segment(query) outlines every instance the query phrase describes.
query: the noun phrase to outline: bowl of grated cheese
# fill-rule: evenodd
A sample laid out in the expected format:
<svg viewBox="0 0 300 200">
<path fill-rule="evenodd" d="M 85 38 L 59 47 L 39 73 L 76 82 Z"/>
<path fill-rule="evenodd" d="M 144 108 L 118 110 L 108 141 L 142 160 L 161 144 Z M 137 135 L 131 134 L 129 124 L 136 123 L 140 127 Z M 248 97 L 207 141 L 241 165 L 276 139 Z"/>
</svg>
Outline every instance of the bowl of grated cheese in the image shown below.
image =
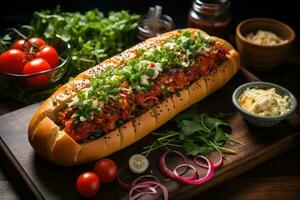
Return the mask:
<svg viewBox="0 0 300 200">
<path fill-rule="evenodd" d="M 265 82 L 250 82 L 242 85 L 237 88 L 234 92 L 232 96 L 232 101 L 234 105 L 248 122 L 256 126 L 263 127 L 268 127 L 273 126 L 277 124 L 283 120 L 288 118 L 291 114 L 295 112 L 297 106 L 297 102 L 293 94 L 289 91 L 281 86 L 273 83 Z"/>
<path fill-rule="evenodd" d="M 286 58 L 293 43 L 295 38 L 295 33 L 291 27 L 284 23 L 280 21 L 272 19 L 264 18 L 250 18 L 239 23 L 236 29 L 236 41 L 237 47 L 241 55 L 242 63 L 247 67 L 254 70 L 259 71 L 271 71 L 277 66 L 283 63 Z"/>
</svg>

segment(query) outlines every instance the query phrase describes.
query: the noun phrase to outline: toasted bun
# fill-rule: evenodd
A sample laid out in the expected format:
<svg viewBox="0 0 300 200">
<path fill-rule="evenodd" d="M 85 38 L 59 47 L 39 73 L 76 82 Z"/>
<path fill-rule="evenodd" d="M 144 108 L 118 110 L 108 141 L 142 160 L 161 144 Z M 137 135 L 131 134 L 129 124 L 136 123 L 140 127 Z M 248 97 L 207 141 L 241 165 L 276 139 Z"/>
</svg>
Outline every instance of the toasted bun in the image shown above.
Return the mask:
<svg viewBox="0 0 300 200">
<path fill-rule="evenodd" d="M 123 52 L 80 74 L 71 81 L 60 88 L 50 97 L 43 103 L 33 116 L 29 125 L 28 135 L 31 145 L 39 155 L 52 162 L 64 166 L 71 166 L 93 161 L 109 155 L 139 140 L 171 119 L 180 112 L 204 98 L 226 84 L 237 71 L 240 66 L 240 60 L 239 55 L 229 43 L 219 38 L 215 38 L 223 44 L 229 52 L 227 61 L 213 70 L 206 76 L 202 77 L 187 88 L 182 90 L 179 95 L 175 94 L 164 101 L 160 102 L 145 113 L 113 131 L 98 139 L 81 144 L 76 143 L 70 136 L 60 129 L 56 123 L 58 111 L 64 108 L 77 91 L 88 86 L 89 82 L 88 78 L 102 73 L 108 65 L 118 66 L 128 60 L 139 56 L 138 49 L 143 48 L 148 49 L 159 46 L 165 43 L 166 39 L 178 34 L 178 31 L 172 31 L 157 37 L 149 39 Z M 198 32 L 201 30 L 195 29 L 184 29 L 190 32 Z M 54 97 L 58 101 L 54 104 L 52 100 Z"/>
</svg>

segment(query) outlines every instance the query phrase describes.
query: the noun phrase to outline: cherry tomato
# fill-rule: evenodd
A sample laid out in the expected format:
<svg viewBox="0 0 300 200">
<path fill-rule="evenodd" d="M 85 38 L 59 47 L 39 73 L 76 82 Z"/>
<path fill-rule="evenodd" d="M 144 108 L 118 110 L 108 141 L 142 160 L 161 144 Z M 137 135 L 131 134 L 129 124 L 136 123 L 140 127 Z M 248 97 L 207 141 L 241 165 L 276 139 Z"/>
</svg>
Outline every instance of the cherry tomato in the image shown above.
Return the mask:
<svg viewBox="0 0 300 200">
<path fill-rule="evenodd" d="M 23 70 L 24 65 L 26 61 L 26 58 L 25 53 L 17 49 L 10 49 L 10 50 L 3 52 L 0 56 L 0 71 L 5 72 L 16 74 L 21 74 Z"/>
<path fill-rule="evenodd" d="M 13 49 L 17 49 L 23 51 L 23 46 L 25 42 L 25 40 L 24 39 L 20 39 L 20 40 L 15 41 L 11 47 Z"/>
<path fill-rule="evenodd" d="M 36 53 L 35 57 L 38 58 L 42 58 L 46 60 L 50 65 L 53 68 L 57 67 L 59 63 L 59 59 L 57 51 L 51 46 L 49 45 L 47 45 L 43 47 L 40 51 Z"/>
<path fill-rule="evenodd" d="M 91 197 L 95 196 L 98 192 L 100 188 L 101 183 L 99 178 L 97 174 L 93 172 L 86 172 L 82 174 L 77 178 L 76 185 L 77 191 L 83 196 L 87 197 Z"/>
<path fill-rule="evenodd" d="M 24 51 L 29 51 L 31 47 L 35 47 L 39 49 L 46 45 L 46 43 L 43 39 L 35 37 L 31 38 L 29 38 L 28 41 L 26 41 L 23 39 L 22 39 L 15 41 L 11 47 L 13 49 L 18 49 Z"/>
<path fill-rule="evenodd" d="M 102 159 L 98 161 L 97 161 L 94 168 L 94 172 L 100 177 L 101 181 L 105 183 L 109 183 L 115 180 L 117 176 L 118 169 L 117 166 L 113 160 L 107 159 Z"/>
<path fill-rule="evenodd" d="M 32 37 L 34 38 L 29 38 L 29 42 L 26 42 L 26 47 L 30 47 L 29 48 L 33 46 L 36 47 L 41 48 L 46 45 L 46 43 L 43 39 L 36 37 Z"/>
<path fill-rule="evenodd" d="M 37 58 L 33 60 L 26 63 L 23 70 L 23 74 L 31 74 L 47 70 L 51 69 L 51 67 L 48 62 L 41 58 Z M 48 83 L 48 79 L 46 74 L 41 74 L 43 75 L 40 75 L 32 77 L 26 79 L 26 82 L 28 86 L 36 87 L 40 87 L 44 86 Z"/>
</svg>

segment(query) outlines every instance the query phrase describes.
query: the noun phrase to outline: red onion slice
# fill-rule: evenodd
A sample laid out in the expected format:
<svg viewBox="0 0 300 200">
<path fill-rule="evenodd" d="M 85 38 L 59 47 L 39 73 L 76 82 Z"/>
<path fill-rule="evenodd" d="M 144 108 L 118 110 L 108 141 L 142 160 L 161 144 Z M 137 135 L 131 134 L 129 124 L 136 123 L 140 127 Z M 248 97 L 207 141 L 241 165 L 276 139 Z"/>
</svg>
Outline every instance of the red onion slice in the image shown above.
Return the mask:
<svg viewBox="0 0 300 200">
<path fill-rule="evenodd" d="M 183 154 L 178 151 L 174 150 L 167 150 L 160 156 L 159 161 L 159 168 L 162 174 L 169 178 L 171 178 L 173 180 L 177 180 L 176 176 L 175 176 L 173 171 L 170 170 L 167 166 L 166 161 L 166 157 L 167 155 L 172 153 L 173 154 L 178 154 L 176 155 L 180 156 L 184 163 L 187 163 L 187 159 L 186 158 Z M 195 174 L 189 177 L 185 177 L 188 178 L 193 179 L 197 178 L 197 174 Z M 186 172 L 187 168 L 180 174 L 180 175 L 184 174 Z"/>
<path fill-rule="evenodd" d="M 152 181 L 160 183 L 160 181 L 156 176 L 152 175 L 145 175 L 141 176 L 135 179 L 132 183 L 132 185 L 135 185 L 141 182 Z"/>
<path fill-rule="evenodd" d="M 222 155 L 220 153 L 216 153 L 219 155 L 219 158 L 218 162 L 214 163 L 212 163 L 214 169 L 216 169 L 220 167 L 223 163 L 223 159 L 224 160 Z M 200 158 L 204 159 L 200 156 L 198 156 L 194 158 L 194 162 L 198 165 L 204 168 L 208 169 L 208 165 L 204 164 L 199 161 L 199 157 Z"/>
<path fill-rule="evenodd" d="M 156 182 L 160 183 L 160 181 L 156 176 L 152 175 L 145 175 L 137 177 L 132 183 L 126 183 L 123 181 L 122 181 L 120 176 L 121 172 L 121 171 L 125 169 L 125 167 L 121 168 L 120 168 L 117 175 L 117 180 L 119 185 L 122 189 L 129 190 L 135 185 L 141 183 L 149 181 Z"/>
<path fill-rule="evenodd" d="M 117 176 L 117 181 L 119 185 L 122 189 L 129 190 L 132 188 L 132 184 L 130 183 L 126 183 L 123 181 L 122 181 L 120 177 L 121 171 L 125 169 L 125 167 L 123 167 L 119 169 Z"/>
<path fill-rule="evenodd" d="M 203 156 L 198 156 L 205 160 L 208 164 L 208 168 L 207 172 L 205 176 L 197 179 L 188 179 L 179 175 L 177 171 L 177 170 L 185 165 L 187 167 L 193 168 L 195 167 L 190 167 L 193 165 L 186 164 L 182 164 L 177 166 L 174 170 L 174 174 L 176 178 L 176 179 L 180 181 L 188 184 L 197 185 L 202 184 L 210 180 L 212 177 L 214 173 L 214 169 L 213 164 L 210 160 Z"/>
<path fill-rule="evenodd" d="M 134 190 L 131 197 L 129 195 L 129 200 L 130 198 L 133 200 L 138 199 L 142 196 L 149 194 L 152 194 L 153 195 L 158 193 L 155 188 L 143 185 L 137 185 L 135 189 L 136 189 L 136 194 L 133 194 L 134 192 Z"/>
<path fill-rule="evenodd" d="M 182 179 L 189 180 L 193 180 L 198 179 L 198 175 L 197 170 L 193 165 L 186 163 L 182 163 L 184 164 L 180 164 L 174 168 L 174 175 L 178 177 L 176 178 L 180 177 L 179 181 L 180 180 L 181 181 Z M 187 169 L 188 169 L 188 168 L 193 170 L 194 172 L 192 176 L 186 177 L 181 176 L 183 175 L 178 174 L 177 170 L 181 168 L 184 167 Z"/>
<path fill-rule="evenodd" d="M 160 183 L 152 181 L 145 181 L 147 182 L 142 182 L 137 184 L 132 187 L 129 193 L 129 200 L 135 200 L 139 198 L 144 195 L 149 194 L 157 194 L 157 190 L 152 186 L 157 186 L 162 190 L 163 198 L 165 200 L 169 199 L 168 198 L 168 192 L 165 186 Z M 144 191 L 140 192 L 142 188 L 143 190 Z M 147 190 L 144 190 L 145 189 Z M 137 194 L 134 194 L 135 193 Z"/>
</svg>

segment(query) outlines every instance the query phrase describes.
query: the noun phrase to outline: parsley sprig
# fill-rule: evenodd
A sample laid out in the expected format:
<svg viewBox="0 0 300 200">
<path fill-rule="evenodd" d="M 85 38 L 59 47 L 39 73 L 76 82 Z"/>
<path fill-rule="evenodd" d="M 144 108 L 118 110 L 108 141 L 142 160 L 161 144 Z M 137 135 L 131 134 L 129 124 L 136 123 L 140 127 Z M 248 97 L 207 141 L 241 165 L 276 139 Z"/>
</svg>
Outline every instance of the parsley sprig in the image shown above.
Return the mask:
<svg viewBox="0 0 300 200">
<path fill-rule="evenodd" d="M 187 155 L 207 155 L 213 151 L 217 151 L 222 155 L 225 153 L 237 154 L 234 150 L 224 147 L 225 143 L 230 140 L 236 143 L 243 144 L 239 141 L 231 138 L 229 134 L 231 131 L 230 125 L 218 116 L 216 117 L 211 117 L 204 113 L 199 113 L 192 111 L 188 111 L 181 114 L 174 119 L 177 125 L 177 129 L 174 131 L 168 131 L 165 133 L 152 133 L 159 136 L 150 146 L 145 147 L 143 153 L 147 156 L 154 150 L 158 149 L 162 147 L 167 148 L 181 148 L 185 151 Z"/>
</svg>

